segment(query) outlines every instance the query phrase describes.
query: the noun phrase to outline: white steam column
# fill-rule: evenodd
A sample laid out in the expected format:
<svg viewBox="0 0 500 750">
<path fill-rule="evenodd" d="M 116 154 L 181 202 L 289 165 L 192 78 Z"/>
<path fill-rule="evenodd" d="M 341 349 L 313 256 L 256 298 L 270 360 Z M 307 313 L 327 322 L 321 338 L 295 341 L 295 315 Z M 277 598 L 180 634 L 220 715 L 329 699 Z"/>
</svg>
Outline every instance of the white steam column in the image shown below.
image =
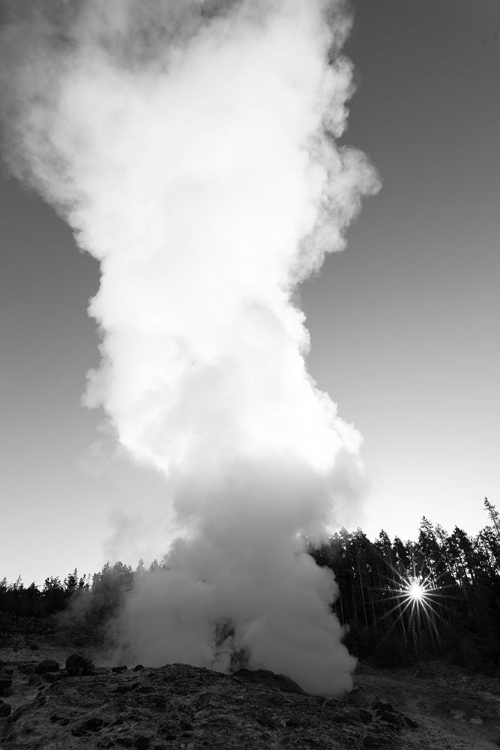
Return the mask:
<svg viewBox="0 0 500 750">
<path fill-rule="evenodd" d="M 333 576 L 306 555 L 297 535 L 322 531 L 337 507 L 354 499 L 363 483 L 359 432 L 341 420 L 331 399 L 316 388 L 303 362 L 310 342 L 302 313 L 292 302 L 296 286 L 321 266 L 326 253 L 344 249 L 343 231 L 358 211 L 361 197 L 378 189 L 377 178 L 361 152 L 335 145 L 345 126 L 345 102 L 351 92 L 351 63 L 337 54 L 350 28 L 341 2 L 313 0 L 89 0 L 84 3 L 51 2 L 18 4 L 2 30 L 2 109 L 7 157 L 14 174 L 32 184 L 73 227 L 78 244 L 101 262 L 100 290 L 89 306 L 102 335 L 100 370 L 91 374 L 86 397 L 88 405 L 102 407 L 121 444 L 138 460 L 164 473 L 166 503 L 172 501 L 185 534 L 170 550 L 170 569 L 143 578 L 130 597 L 122 623 L 123 636 L 143 663 L 154 666 L 177 661 L 228 670 L 238 654 L 247 656 L 249 665 L 286 673 L 310 692 L 337 693 L 350 688 L 354 660 L 341 643 L 342 629 L 328 607 L 338 592 Z"/>
</svg>

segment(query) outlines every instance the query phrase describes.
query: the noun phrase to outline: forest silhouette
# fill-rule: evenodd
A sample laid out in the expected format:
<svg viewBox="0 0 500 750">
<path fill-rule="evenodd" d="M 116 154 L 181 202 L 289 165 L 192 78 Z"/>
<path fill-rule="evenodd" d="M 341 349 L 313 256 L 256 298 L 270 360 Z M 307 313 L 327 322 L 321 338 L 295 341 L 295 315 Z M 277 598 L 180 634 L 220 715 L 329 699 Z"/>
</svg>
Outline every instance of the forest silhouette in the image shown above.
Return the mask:
<svg viewBox="0 0 500 750">
<path fill-rule="evenodd" d="M 500 667 L 500 514 L 486 497 L 483 503 L 490 522 L 474 537 L 456 526 L 451 533 L 423 518 L 416 541 L 402 541 L 397 535 L 393 540 L 384 530 L 371 542 L 361 528 L 352 533 L 343 528 L 321 543 L 306 538 L 306 548 L 318 565 L 332 569 L 339 587 L 339 596 L 330 606 L 345 627 L 344 642 L 352 654 L 375 667 L 394 667 L 412 663 L 418 659 L 438 657 L 467 668 L 494 674 Z M 141 560 L 136 569 L 122 563 L 106 564 L 101 571 L 92 575 L 79 576 L 76 569 L 61 581 L 59 577 L 47 577 L 41 588 L 33 583 L 26 586 L 19 577 L 13 584 L 0 579 L 0 645 L 12 646 L 39 636 L 53 635 L 61 642 L 81 646 L 104 646 L 112 636 L 112 627 L 137 579 L 169 566 L 167 554 L 159 563 L 156 559 L 147 569 Z M 214 640 L 222 625 L 214 622 Z"/>
</svg>

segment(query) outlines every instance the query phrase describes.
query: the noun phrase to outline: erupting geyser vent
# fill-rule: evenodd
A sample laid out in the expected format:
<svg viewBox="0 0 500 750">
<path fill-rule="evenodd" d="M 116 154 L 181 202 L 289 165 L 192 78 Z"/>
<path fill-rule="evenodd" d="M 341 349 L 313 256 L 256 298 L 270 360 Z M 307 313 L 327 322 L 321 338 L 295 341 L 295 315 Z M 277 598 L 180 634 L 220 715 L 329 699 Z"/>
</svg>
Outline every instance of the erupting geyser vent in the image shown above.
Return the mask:
<svg viewBox="0 0 500 750">
<path fill-rule="evenodd" d="M 119 440 L 135 460 L 154 467 L 165 475 L 165 505 L 173 503 L 182 533 L 169 552 L 169 568 L 144 577 L 130 596 L 121 625 L 122 638 L 142 662 L 153 666 L 177 660 L 227 670 L 242 662 L 287 674 L 309 692 L 335 693 L 350 687 L 354 660 L 341 643 L 342 629 L 329 607 L 338 590 L 332 574 L 306 555 L 299 534 L 319 533 L 359 492 L 363 479 L 359 433 L 338 416 L 335 404 L 315 386 L 303 362 L 309 343 L 304 316 L 293 301 L 297 285 L 320 267 L 326 253 L 344 249 L 344 231 L 358 210 L 361 197 L 379 187 L 372 169 L 360 151 L 335 145 L 346 124 L 345 102 L 352 92 L 351 63 L 338 54 L 351 25 L 340 0 L 95 0 L 26 2 L 12 4 L 0 40 L 4 97 L 1 103 L 7 156 L 14 174 L 33 185 L 73 227 L 78 245 L 101 262 L 100 289 L 88 308 L 101 333 L 101 367 L 90 375 L 86 404 L 102 407 Z"/>
</svg>

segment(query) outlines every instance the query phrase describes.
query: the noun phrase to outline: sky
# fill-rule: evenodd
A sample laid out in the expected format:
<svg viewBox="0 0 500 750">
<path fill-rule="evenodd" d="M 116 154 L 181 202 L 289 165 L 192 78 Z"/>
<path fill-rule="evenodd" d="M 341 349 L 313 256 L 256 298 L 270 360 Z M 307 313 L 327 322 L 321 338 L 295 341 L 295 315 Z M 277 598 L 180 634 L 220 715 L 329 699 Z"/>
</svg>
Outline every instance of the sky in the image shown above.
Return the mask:
<svg viewBox="0 0 500 750">
<path fill-rule="evenodd" d="M 500 416 L 498 330 L 499 224 L 497 177 L 500 106 L 496 95 L 500 57 L 500 10 L 497 0 L 418 0 L 358 0 L 353 3 L 356 21 L 344 52 L 354 61 L 357 90 L 350 104 L 349 126 L 341 141 L 367 152 L 383 182 L 379 194 L 365 199 L 359 218 L 347 233 L 347 250 L 328 257 L 320 274 L 301 285 L 300 300 L 312 341 L 307 367 L 320 388 L 329 393 L 346 422 L 352 422 L 365 438 L 362 453 L 370 477 L 365 497 L 346 514 L 345 525 L 352 530 L 359 526 L 373 539 L 383 528 L 390 535 L 416 539 L 422 515 L 450 530 L 457 525 L 473 535 L 488 522 L 482 506 L 484 495 L 499 507 L 498 420 Z M 98 291 L 98 262 L 77 249 L 69 227 L 39 198 L 3 173 L 0 183 L 1 268 L 0 279 L 0 481 L 1 513 L 0 576 L 42 582 L 46 576 L 97 571 L 108 558 L 135 564 L 141 555 L 155 554 L 168 534 L 168 517 L 161 522 L 149 509 L 161 504 L 164 482 L 154 470 L 138 466 L 114 451 L 98 410 L 89 410 L 81 404 L 87 370 L 99 364 L 97 325 L 87 314 L 88 300 Z M 138 538 L 151 539 L 151 550 L 143 550 Z"/>
</svg>

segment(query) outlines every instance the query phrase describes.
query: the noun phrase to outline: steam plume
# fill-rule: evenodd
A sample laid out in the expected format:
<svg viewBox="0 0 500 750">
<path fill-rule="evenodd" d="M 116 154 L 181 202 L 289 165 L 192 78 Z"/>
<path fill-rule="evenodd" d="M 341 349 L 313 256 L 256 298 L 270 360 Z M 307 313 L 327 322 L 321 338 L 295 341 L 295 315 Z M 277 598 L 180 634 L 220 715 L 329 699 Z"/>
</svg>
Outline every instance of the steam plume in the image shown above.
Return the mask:
<svg viewBox="0 0 500 750">
<path fill-rule="evenodd" d="M 361 195 L 376 191 L 377 179 L 362 153 L 334 144 L 345 128 L 345 102 L 351 93 L 351 63 L 338 55 L 350 25 L 340 0 L 61 0 L 4 4 L 2 108 L 6 157 L 13 172 L 36 188 L 73 227 L 78 244 L 101 262 L 101 284 L 88 310 L 100 325 L 102 362 L 99 371 L 90 373 L 85 403 L 103 408 L 121 443 L 135 460 L 155 467 L 165 475 L 166 503 L 173 503 L 184 535 L 171 547 L 168 570 L 143 578 L 130 598 L 121 628 L 142 662 L 155 665 L 178 660 L 228 670 L 237 653 L 246 653 L 250 664 L 286 673 L 312 692 L 333 693 L 350 687 L 354 660 L 341 643 L 342 629 L 328 608 L 338 592 L 332 573 L 317 567 L 297 535 L 318 532 L 333 520 L 335 509 L 355 498 L 363 481 L 359 433 L 338 416 L 334 402 L 316 388 L 304 365 L 309 343 L 304 316 L 293 301 L 297 285 L 320 267 L 326 253 L 344 249 L 343 231 L 358 211 Z"/>
</svg>

